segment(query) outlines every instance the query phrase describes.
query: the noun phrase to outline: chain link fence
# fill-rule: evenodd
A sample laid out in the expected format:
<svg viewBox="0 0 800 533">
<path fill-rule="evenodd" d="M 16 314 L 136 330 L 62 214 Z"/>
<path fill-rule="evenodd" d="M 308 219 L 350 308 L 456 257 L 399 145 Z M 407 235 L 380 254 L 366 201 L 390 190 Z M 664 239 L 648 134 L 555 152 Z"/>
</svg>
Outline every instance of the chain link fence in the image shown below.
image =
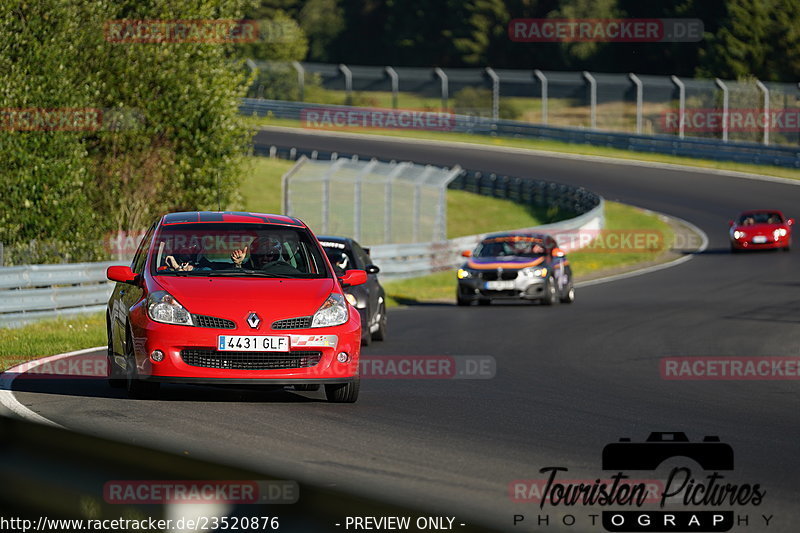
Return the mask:
<svg viewBox="0 0 800 533">
<path fill-rule="evenodd" d="M 260 73 L 249 92 L 249 97 L 368 107 L 442 111 L 494 121 L 500 119 L 517 120 L 534 124 L 652 135 L 664 134 L 676 136 L 782 145 L 800 145 L 800 85 L 792 83 L 763 83 L 755 78 L 739 80 L 701 79 L 619 73 L 569 72 L 480 68 L 444 69 L 309 63 L 249 62 L 251 68 Z M 264 80 L 273 79 L 266 73 L 291 72 L 291 88 L 282 95 L 268 94 Z"/>
<path fill-rule="evenodd" d="M 441 241 L 446 239 L 446 188 L 462 172 L 458 166 L 451 169 L 420 165 L 408 162 L 380 162 L 376 160 L 362 161 L 355 158 L 337 158 L 327 161 L 311 159 L 301 156 L 293 168 L 283 176 L 283 213 L 302 219 L 315 233 L 351 236 L 358 241 L 373 245 L 392 243 L 412 243 Z"/>
</svg>

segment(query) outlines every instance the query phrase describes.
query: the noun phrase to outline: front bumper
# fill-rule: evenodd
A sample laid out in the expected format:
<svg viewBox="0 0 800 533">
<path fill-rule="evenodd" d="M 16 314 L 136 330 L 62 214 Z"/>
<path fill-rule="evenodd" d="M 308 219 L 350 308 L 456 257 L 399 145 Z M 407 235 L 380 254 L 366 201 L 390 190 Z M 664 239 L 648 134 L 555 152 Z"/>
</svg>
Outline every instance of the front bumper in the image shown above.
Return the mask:
<svg viewBox="0 0 800 533">
<path fill-rule="evenodd" d="M 134 347 L 139 377 L 146 380 L 177 383 L 224 384 L 265 384 L 278 385 L 328 383 L 346 383 L 358 378 L 361 334 L 359 314 L 351 313 L 349 321 L 340 326 L 291 330 L 272 330 L 256 331 L 241 329 L 220 329 L 160 324 L 147 319 L 141 328 L 134 328 Z M 304 365 L 287 368 L 252 369 L 243 367 L 251 364 L 251 357 L 271 360 L 272 352 L 229 352 L 217 350 L 218 335 L 262 335 L 290 337 L 290 351 L 273 353 L 277 358 L 304 360 Z M 149 355 L 155 350 L 161 350 L 165 355 L 163 361 L 154 362 Z M 336 355 L 344 351 L 350 356 L 346 363 L 339 362 Z M 237 361 L 232 367 L 231 360 Z M 193 356 L 192 352 L 202 354 Z"/>
<path fill-rule="evenodd" d="M 512 280 L 502 280 L 488 281 L 477 278 L 466 278 L 458 280 L 458 287 L 459 295 L 462 299 L 469 300 L 494 299 L 520 299 L 531 300 L 540 299 L 545 296 L 546 279 L 539 277 L 518 277 Z"/>
<path fill-rule="evenodd" d="M 743 239 L 735 239 L 731 237 L 731 245 L 737 249 L 744 250 L 753 249 L 751 250 L 783 248 L 791 245 L 791 236 L 779 237 L 778 239 L 768 236 L 766 238 L 766 242 L 762 243 L 757 243 L 752 241 L 753 237 L 747 237 Z"/>
</svg>

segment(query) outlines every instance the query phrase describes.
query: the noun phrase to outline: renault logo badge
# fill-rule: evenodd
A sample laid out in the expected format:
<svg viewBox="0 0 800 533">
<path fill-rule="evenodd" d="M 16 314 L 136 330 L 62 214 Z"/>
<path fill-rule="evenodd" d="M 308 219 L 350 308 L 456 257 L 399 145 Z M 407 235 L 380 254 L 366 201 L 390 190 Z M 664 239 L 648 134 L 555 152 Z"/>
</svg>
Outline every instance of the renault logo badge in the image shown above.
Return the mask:
<svg viewBox="0 0 800 533">
<path fill-rule="evenodd" d="M 254 312 L 250 312 L 246 319 L 249 326 L 253 329 L 257 329 L 259 326 L 261 322 L 261 318 Z"/>
</svg>

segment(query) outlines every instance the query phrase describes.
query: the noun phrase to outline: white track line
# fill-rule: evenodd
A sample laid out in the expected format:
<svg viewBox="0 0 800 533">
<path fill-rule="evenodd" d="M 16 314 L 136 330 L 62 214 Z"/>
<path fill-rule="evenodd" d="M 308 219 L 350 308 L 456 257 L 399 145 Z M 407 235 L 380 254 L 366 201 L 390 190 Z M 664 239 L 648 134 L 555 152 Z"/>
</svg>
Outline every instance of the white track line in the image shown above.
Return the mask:
<svg viewBox="0 0 800 533">
<path fill-rule="evenodd" d="M 0 374 L 0 403 L 16 415 L 27 420 L 57 427 L 64 427 L 59 424 L 33 411 L 17 400 L 12 391 L 13 382 L 19 375 L 39 366 L 56 361 L 77 355 L 94 352 L 100 349 L 106 349 L 105 345 L 66 353 L 59 354 L 26 362 L 11 368 Z"/>
<path fill-rule="evenodd" d="M 421 139 L 401 137 L 386 135 L 343 132 L 320 131 L 308 128 L 279 126 L 262 126 L 260 130 L 328 136 L 399 143 L 446 146 L 452 148 L 467 148 L 471 150 L 480 150 L 507 153 L 524 154 L 555 158 L 613 164 L 645 167 L 669 170 L 699 172 L 730 177 L 779 183 L 796 186 L 800 185 L 800 180 L 738 171 L 710 168 L 681 164 L 657 162 L 643 160 L 619 158 L 608 156 L 601 156 L 552 151 L 530 148 L 502 146 L 496 146 L 465 141 L 452 141 Z"/>
</svg>

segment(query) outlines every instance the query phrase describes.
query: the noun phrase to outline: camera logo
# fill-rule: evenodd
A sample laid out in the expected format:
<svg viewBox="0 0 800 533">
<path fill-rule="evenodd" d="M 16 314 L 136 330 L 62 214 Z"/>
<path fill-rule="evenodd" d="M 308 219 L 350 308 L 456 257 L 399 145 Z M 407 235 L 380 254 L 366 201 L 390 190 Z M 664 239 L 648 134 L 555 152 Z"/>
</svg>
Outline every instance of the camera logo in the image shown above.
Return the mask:
<svg viewBox="0 0 800 533">
<path fill-rule="evenodd" d="M 645 442 L 631 442 L 631 438 L 622 438 L 616 443 L 611 443 L 605 446 L 602 453 L 602 469 L 607 470 L 654 470 L 665 460 L 676 457 L 687 457 L 694 460 L 705 470 L 733 470 L 734 460 L 734 453 L 732 447 L 728 444 L 721 442 L 718 436 L 706 436 L 702 442 L 690 442 L 685 433 L 681 432 L 668 433 L 664 432 L 652 432 Z"/>
</svg>

